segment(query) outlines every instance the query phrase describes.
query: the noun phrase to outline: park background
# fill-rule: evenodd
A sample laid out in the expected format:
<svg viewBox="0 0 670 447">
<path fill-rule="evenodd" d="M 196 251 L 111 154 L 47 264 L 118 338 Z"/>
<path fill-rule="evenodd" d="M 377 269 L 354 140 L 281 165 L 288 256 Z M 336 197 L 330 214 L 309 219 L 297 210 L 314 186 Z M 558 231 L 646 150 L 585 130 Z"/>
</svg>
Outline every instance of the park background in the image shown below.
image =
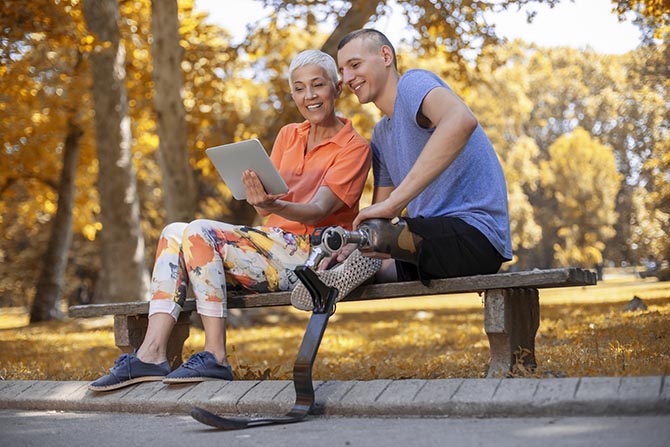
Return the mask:
<svg viewBox="0 0 670 447">
<path fill-rule="evenodd" d="M 256 136 L 269 149 L 280 126 L 301 119 L 291 100 L 286 74 L 291 58 L 305 48 L 320 48 L 335 56 L 335 44 L 346 32 L 381 21 L 392 11 L 387 1 L 260 1 L 270 13 L 247 26 L 244 35 L 233 35 L 195 8 L 194 1 L 104 0 L 40 0 L 25 2 L 8 0 L 1 3 L 0 76 L 0 133 L 3 145 L 0 160 L 0 306 L 18 351 L 22 334 L 32 340 L 44 339 L 54 327 L 92 339 L 81 326 L 38 326 L 39 322 L 63 319 L 68 304 L 145 300 L 155 243 L 165 222 L 209 218 L 240 224 L 261 223 L 252 207 L 233 199 L 204 154 L 207 147 Z M 612 0 L 612 12 L 633 22 L 640 30 L 640 46 L 621 54 L 602 54 L 590 48 L 542 47 L 520 40 L 504 41 L 485 17 L 535 4 L 559 4 L 554 0 L 505 0 L 474 2 L 412 0 L 395 2 L 410 29 L 397 47 L 400 70 L 416 67 L 431 69 L 445 79 L 473 110 L 494 144 L 507 176 L 515 258 L 504 270 L 578 266 L 609 272 L 629 274 L 622 300 L 650 290 L 649 299 L 661 299 L 644 313 L 659 327 L 667 326 L 668 289 L 632 279 L 655 259 L 661 277 L 670 255 L 670 100 L 669 2 L 665 0 Z M 338 103 L 339 113 L 352 119 L 357 130 L 368 139 L 379 114 L 373 106 L 362 106 L 347 92 Z M 616 334 L 605 346 L 627 353 L 641 349 L 622 345 Z M 449 326 L 418 313 L 419 327 Z M 651 338 L 667 342 L 666 332 L 651 330 Z M 611 309 L 599 311 L 602 319 L 614 319 Z M 33 365 L 9 370 L 45 371 Z M 464 344 L 466 328 L 454 330 Z M 667 368 L 667 347 L 664 356 L 657 368 Z M 371 187 L 369 182 L 363 202 L 369 204 Z M 271 323 L 294 317 L 269 316 Z"/>
</svg>

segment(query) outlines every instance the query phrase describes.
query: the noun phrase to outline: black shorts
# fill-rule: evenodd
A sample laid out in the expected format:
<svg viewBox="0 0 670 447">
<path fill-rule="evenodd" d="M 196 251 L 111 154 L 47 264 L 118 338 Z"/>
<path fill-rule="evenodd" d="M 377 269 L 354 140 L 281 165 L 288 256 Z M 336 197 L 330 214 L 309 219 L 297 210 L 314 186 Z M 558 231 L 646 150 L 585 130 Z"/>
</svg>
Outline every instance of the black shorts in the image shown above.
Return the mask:
<svg viewBox="0 0 670 447">
<path fill-rule="evenodd" d="M 418 265 L 396 260 L 396 265 L 399 281 L 407 281 L 420 279 L 425 285 L 431 279 L 496 273 L 505 260 L 481 232 L 459 218 L 451 217 L 434 217 L 430 218 L 406 218 L 410 231 L 422 237 L 422 241 L 418 244 Z"/>
</svg>

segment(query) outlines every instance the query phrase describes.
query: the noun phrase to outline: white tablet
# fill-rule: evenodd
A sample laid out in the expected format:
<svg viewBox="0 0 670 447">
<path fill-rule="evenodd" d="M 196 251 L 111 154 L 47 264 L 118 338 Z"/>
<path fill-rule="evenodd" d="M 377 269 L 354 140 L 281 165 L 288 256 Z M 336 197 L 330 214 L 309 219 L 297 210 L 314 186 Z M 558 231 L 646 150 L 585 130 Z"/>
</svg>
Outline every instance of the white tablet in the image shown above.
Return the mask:
<svg viewBox="0 0 670 447">
<path fill-rule="evenodd" d="M 245 188 L 242 179 L 243 172 L 248 169 L 254 171 L 259 177 L 266 191 L 270 194 L 282 194 L 288 192 L 288 187 L 275 167 L 261 143 L 258 139 L 253 139 L 209 148 L 205 152 L 216 168 L 221 177 L 231 191 L 236 200 L 246 200 Z"/>
</svg>

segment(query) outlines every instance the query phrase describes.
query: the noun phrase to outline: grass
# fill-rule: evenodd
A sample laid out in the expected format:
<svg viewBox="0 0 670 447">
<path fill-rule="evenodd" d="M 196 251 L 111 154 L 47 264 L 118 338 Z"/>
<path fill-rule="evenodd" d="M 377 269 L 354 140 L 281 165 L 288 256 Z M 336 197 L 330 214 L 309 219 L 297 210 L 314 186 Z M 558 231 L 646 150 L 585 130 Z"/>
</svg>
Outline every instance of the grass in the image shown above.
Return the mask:
<svg viewBox="0 0 670 447">
<path fill-rule="evenodd" d="M 483 327 L 483 302 L 476 294 L 466 294 L 340 304 L 330 321 L 314 367 L 314 380 L 358 380 L 412 378 L 425 379 L 459 377 L 469 378 L 484 377 L 489 358 L 488 343 Z M 541 320 L 536 340 L 536 356 L 539 366 L 534 375 L 581 376 L 635 376 L 667 374 L 670 370 L 670 283 L 636 279 L 631 276 L 607 279 L 595 287 L 544 290 L 540 292 Z M 0 380 L 93 380 L 106 372 L 120 353 L 114 345 L 112 318 L 82 319 L 29 325 L 25 309 L 0 309 Z M 256 322 L 248 327 L 230 328 L 228 332 L 229 357 L 237 379 L 291 379 L 293 362 L 310 314 L 288 308 L 271 311 L 253 311 L 252 318 Z M 185 355 L 200 351 L 204 343 L 204 332 L 193 328 L 185 346 Z M 648 306 L 646 310 L 624 312 L 623 307 L 635 296 L 641 297 Z"/>
</svg>

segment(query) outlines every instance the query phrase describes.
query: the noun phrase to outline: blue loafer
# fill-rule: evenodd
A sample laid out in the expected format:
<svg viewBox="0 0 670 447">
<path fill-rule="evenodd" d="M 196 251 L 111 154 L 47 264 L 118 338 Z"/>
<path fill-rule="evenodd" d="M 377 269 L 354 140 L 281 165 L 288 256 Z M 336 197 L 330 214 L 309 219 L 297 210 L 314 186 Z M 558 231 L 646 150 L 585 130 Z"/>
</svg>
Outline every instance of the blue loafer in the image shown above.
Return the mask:
<svg viewBox="0 0 670 447">
<path fill-rule="evenodd" d="M 114 366 L 110 369 L 110 373 L 89 384 L 88 389 L 94 391 L 108 391 L 117 389 L 141 382 L 154 381 L 159 381 L 164 379 L 166 375 L 170 373 L 170 367 L 167 361 L 157 364 L 143 362 L 136 357 L 135 353 L 130 354 L 123 354 L 116 360 Z"/>
<path fill-rule="evenodd" d="M 210 380 L 224 380 L 233 381 L 232 369 L 229 365 L 225 366 L 218 363 L 215 358 L 210 352 L 204 351 L 193 355 L 184 363 L 181 366 L 170 373 L 163 379 L 163 383 L 172 384 L 196 382 L 200 382 Z"/>
</svg>

